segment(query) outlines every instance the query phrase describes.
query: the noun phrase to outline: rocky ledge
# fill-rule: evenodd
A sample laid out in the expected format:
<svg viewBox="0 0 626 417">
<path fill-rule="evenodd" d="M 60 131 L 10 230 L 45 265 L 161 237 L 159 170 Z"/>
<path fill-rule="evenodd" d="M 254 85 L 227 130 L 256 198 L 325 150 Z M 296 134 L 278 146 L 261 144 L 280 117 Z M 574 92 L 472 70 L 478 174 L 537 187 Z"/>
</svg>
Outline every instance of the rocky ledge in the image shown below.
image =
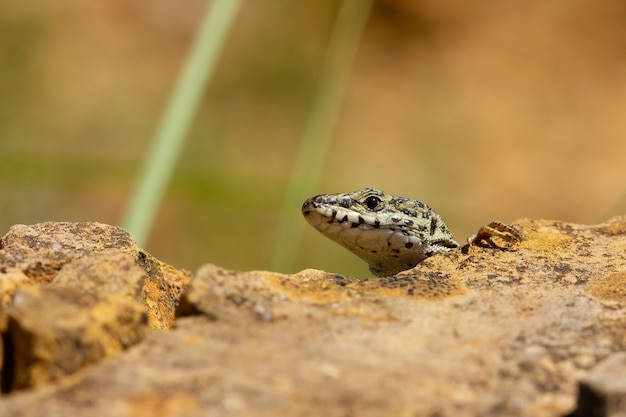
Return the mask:
<svg viewBox="0 0 626 417">
<path fill-rule="evenodd" d="M 97 223 L 48 223 L 14 226 L 0 241 L 1 416 L 133 416 L 142 415 L 175 416 L 235 415 L 239 416 L 312 415 L 337 416 L 626 416 L 626 216 L 599 225 L 587 226 L 540 220 L 517 221 L 525 240 L 513 250 L 472 247 L 467 255 L 458 250 L 429 258 L 414 269 L 392 277 L 365 281 L 311 269 L 292 275 L 269 272 L 233 272 L 205 264 L 193 276 L 163 263 L 141 250 L 123 229 Z"/>
</svg>

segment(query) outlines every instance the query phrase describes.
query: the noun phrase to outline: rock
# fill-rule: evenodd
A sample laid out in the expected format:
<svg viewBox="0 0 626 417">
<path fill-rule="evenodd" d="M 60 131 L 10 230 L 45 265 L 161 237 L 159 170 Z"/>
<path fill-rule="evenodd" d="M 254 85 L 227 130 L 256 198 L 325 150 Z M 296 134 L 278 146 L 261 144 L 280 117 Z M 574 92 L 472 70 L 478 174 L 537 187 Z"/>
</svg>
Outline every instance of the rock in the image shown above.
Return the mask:
<svg viewBox="0 0 626 417">
<path fill-rule="evenodd" d="M 626 352 L 621 352 L 612 355 L 594 367 L 588 375 L 580 382 L 577 408 L 571 417 L 622 417 L 626 416 Z"/>
<path fill-rule="evenodd" d="M 7 392 L 40 385 L 72 373 L 107 356 L 118 353 L 142 340 L 147 332 L 146 317 L 141 304 L 135 300 L 91 294 L 76 288 L 55 286 L 39 287 L 29 287 L 25 286 L 13 293 L 13 303 L 8 313 L 8 322 L 3 335 L 4 359 L 9 367 L 3 370 L 3 391 Z M 141 270 L 136 276 L 128 279 L 142 278 Z"/>
<path fill-rule="evenodd" d="M 311 269 L 289 275 L 261 271 L 236 272 L 205 264 L 196 274 L 180 298 L 175 329 L 165 332 L 152 332 L 133 348 L 35 390 L 9 395 L 0 400 L 0 416 L 83 415 L 112 416 L 156 415 L 169 416 L 236 415 L 240 416 L 287 415 L 369 416 L 390 415 L 465 416 L 564 416 L 576 409 L 577 382 L 594 373 L 595 365 L 625 349 L 626 216 L 599 225 L 585 226 L 548 221 L 524 220 L 517 222 L 525 240 L 511 251 L 474 247 L 465 255 L 460 249 L 429 258 L 415 268 L 393 277 L 364 281 Z"/>
<path fill-rule="evenodd" d="M 16 225 L 0 241 L 0 327 L 3 355 L 1 380 L 2 392 L 7 392 L 40 385 L 67 375 L 112 354 L 117 354 L 142 340 L 150 328 L 172 328 L 175 308 L 182 288 L 188 280 L 188 274 L 176 270 L 141 251 L 123 229 L 98 223 L 54 223 L 50 222 L 30 226 Z"/>
<path fill-rule="evenodd" d="M 24 274 L 31 283 L 47 284 L 52 283 L 59 272 L 65 265 L 94 254 L 115 254 L 124 253 L 132 257 L 145 273 L 145 279 L 141 291 L 141 298 L 146 310 L 150 327 L 156 329 L 170 329 L 174 323 L 174 310 L 182 290 L 190 280 L 190 274 L 185 271 L 180 271 L 156 259 L 138 247 L 127 232 L 121 228 L 95 222 L 79 223 L 55 222 L 47 222 L 30 226 L 24 225 L 14 225 L 0 241 L 0 288 L 5 295 L 13 286 L 12 282 L 23 280 Z M 8 278 L 4 284 L 6 274 L 13 274 Z"/>
</svg>

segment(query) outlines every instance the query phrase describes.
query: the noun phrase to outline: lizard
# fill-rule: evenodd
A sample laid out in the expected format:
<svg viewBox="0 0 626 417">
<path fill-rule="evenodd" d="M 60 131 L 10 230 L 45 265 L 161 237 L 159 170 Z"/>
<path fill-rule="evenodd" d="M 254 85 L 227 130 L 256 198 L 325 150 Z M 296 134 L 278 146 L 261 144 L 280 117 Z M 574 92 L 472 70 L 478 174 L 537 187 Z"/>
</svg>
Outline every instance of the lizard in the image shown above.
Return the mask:
<svg viewBox="0 0 626 417">
<path fill-rule="evenodd" d="M 367 262 L 370 270 L 377 277 L 390 276 L 414 267 L 425 259 L 435 254 L 449 251 L 459 246 L 441 216 L 423 202 L 403 197 L 395 197 L 375 188 L 364 188 L 350 193 L 328 194 L 320 194 L 307 199 L 302 206 L 302 213 L 308 223 L 324 235 L 346 248 Z M 498 221 L 494 221 L 480 228 L 477 234 L 470 236 L 462 251 L 467 252 L 469 246 L 487 244 L 493 247 L 498 247 L 491 238 L 498 237 L 511 244 L 521 241 L 521 234 L 516 228 Z"/>
</svg>

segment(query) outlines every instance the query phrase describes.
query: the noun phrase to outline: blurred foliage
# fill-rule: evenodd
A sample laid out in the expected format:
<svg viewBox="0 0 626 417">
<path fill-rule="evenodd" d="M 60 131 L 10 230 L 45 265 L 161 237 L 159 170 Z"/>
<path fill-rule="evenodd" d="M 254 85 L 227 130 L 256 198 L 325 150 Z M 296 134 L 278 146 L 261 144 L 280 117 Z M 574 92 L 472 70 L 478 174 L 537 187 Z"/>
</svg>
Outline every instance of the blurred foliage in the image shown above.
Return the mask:
<svg viewBox="0 0 626 417">
<path fill-rule="evenodd" d="M 477 2 L 380 0 L 374 4 L 351 75 L 331 149 L 317 193 L 346 191 L 373 185 L 394 194 L 421 199 L 441 213 L 459 241 L 493 218 L 509 222 L 521 217 L 551 218 L 588 224 L 625 212 L 626 124 L 622 121 L 626 98 L 626 3 L 616 0 L 558 0 L 551 2 L 482 0 Z M 53 220 L 119 222 L 138 170 L 206 3 L 199 0 L 188 0 L 183 8 L 173 0 L 85 2 L 74 0 L 49 0 L 44 3 L 2 2 L 0 13 L 0 231 L 14 224 Z M 238 270 L 267 268 L 280 210 L 300 138 L 308 117 L 338 5 L 336 1 L 294 2 L 283 0 L 259 0 L 244 3 L 196 119 L 146 249 L 165 261 L 192 270 L 207 261 Z M 310 267 L 369 277 L 365 264 L 309 227 L 301 241 L 293 239 L 299 253 L 293 271 Z"/>
<path fill-rule="evenodd" d="M 186 57 L 159 123 L 130 197 L 122 221 L 122 225 L 141 247 L 147 242 L 166 190 L 169 186 L 172 176 L 189 135 L 190 127 L 194 122 L 205 91 L 212 78 L 222 51 L 241 5 L 241 0 L 215 0 L 208 5 Z"/>
</svg>

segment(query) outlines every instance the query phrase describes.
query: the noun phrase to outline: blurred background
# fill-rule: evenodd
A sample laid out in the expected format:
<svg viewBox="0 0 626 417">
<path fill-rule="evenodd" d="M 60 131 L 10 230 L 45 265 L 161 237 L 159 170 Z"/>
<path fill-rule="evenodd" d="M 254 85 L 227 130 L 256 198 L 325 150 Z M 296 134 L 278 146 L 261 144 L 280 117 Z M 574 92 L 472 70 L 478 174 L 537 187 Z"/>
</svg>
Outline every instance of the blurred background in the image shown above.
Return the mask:
<svg viewBox="0 0 626 417">
<path fill-rule="evenodd" d="M 595 223 L 626 212 L 626 2 L 619 0 L 496 1 L 375 0 L 353 63 L 321 178 L 310 194 L 350 191 L 372 185 L 393 194 L 422 200 L 440 213 L 460 243 L 480 226 L 494 219 L 510 222 L 522 217 L 555 219 L 579 223 Z M 0 236 L 13 224 L 47 221 L 95 221 L 119 225 L 139 171 L 207 2 L 199 0 L 105 1 L 49 0 L 0 2 Z M 318 77 L 339 4 L 336 0 L 297 2 L 289 0 L 258 0 L 243 2 L 197 116 L 145 248 L 161 260 L 192 271 L 205 262 L 239 270 L 268 269 L 286 188 L 318 85 Z M 296 258 L 277 267 L 282 273 L 314 268 L 362 277 L 370 276 L 366 264 L 299 220 L 291 238 Z M 300 217 L 300 204 L 288 209 Z"/>
</svg>

